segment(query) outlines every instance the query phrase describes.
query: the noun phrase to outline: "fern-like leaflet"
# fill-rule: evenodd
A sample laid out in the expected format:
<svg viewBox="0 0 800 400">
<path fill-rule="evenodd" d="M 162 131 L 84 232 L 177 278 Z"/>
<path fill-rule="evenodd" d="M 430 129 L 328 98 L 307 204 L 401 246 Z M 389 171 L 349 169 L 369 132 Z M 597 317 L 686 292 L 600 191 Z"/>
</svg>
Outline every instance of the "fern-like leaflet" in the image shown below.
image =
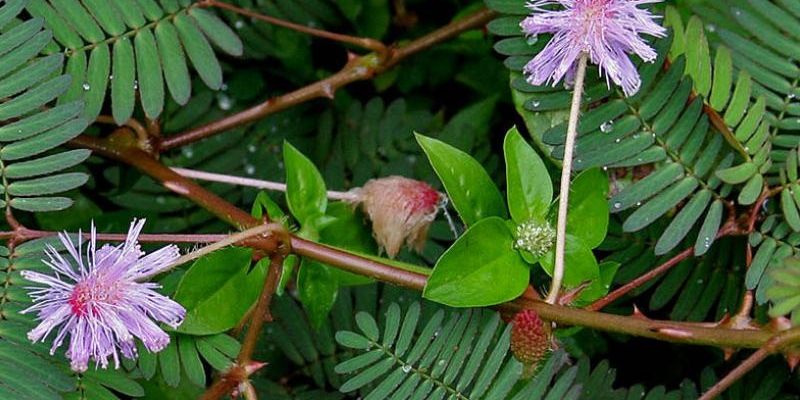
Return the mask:
<svg viewBox="0 0 800 400">
<path fill-rule="evenodd" d="M 51 195 L 67 191 L 83 185 L 89 176 L 79 172 L 55 173 L 71 167 L 85 160 L 90 154 L 88 150 L 75 150 L 64 152 L 50 151 L 81 133 L 88 125 L 87 121 L 80 117 L 83 105 L 81 101 L 63 102 L 57 106 L 50 106 L 51 102 L 66 91 L 71 81 L 71 76 L 57 74 L 63 64 L 63 54 L 55 54 L 41 57 L 37 56 L 51 40 L 51 32 L 43 29 L 43 19 L 37 18 L 21 21 L 15 18 L 22 10 L 25 2 L 11 1 L 4 4 L 0 11 L 0 27 L 4 27 L 0 39 L 0 98 L 4 99 L 0 107 L 0 166 L 4 196 L 0 201 L 0 205 L 20 210 L 37 212 L 59 210 L 69 207 L 73 203 L 70 198 Z"/>
<path fill-rule="evenodd" d="M 146 117 L 156 119 L 163 110 L 165 94 L 164 82 L 173 98 L 178 104 L 186 104 L 191 94 L 191 81 L 187 65 L 187 57 L 205 84 L 216 91 L 222 86 L 222 70 L 212 47 L 212 43 L 226 53 L 235 56 L 242 55 L 242 44 L 237 35 L 222 21 L 211 12 L 188 0 L 125 0 L 109 2 L 98 0 L 31 0 L 27 6 L 29 12 L 44 19 L 53 31 L 55 39 L 68 58 L 66 70 L 73 78 L 68 90 L 60 97 L 60 103 L 85 98 L 86 106 L 83 114 L 89 121 L 98 116 L 106 98 L 106 90 L 110 86 L 111 111 L 117 124 L 124 124 L 133 114 L 137 92 Z"/>
</svg>

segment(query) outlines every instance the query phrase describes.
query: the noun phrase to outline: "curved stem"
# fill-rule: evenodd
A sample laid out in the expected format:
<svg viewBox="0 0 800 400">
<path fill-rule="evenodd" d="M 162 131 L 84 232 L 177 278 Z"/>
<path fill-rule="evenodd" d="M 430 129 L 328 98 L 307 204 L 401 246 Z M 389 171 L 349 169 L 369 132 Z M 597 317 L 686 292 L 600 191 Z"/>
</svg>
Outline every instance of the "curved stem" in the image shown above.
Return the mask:
<svg viewBox="0 0 800 400">
<path fill-rule="evenodd" d="M 561 176 L 557 229 L 555 264 L 550 291 L 546 299 L 548 303 L 553 304 L 557 301 L 564 273 L 564 265 L 566 234 L 567 216 L 573 155 L 577 133 L 577 127 L 584 84 L 587 61 L 587 54 L 583 52 L 579 58 L 569 118 Z"/>
</svg>

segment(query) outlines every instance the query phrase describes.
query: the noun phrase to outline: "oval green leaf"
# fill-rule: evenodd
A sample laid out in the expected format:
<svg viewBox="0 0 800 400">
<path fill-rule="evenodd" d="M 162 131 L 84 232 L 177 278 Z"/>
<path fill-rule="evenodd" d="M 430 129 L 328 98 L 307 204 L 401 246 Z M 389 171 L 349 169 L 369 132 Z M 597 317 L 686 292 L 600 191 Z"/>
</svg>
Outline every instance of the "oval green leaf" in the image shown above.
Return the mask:
<svg viewBox="0 0 800 400">
<path fill-rule="evenodd" d="M 501 193 L 481 165 L 469 155 L 441 141 L 418 134 L 414 135 L 427 156 L 433 168 L 441 180 L 453 205 L 466 225 L 472 225 L 484 218 L 493 216 L 506 217 L 507 213 Z"/>
<path fill-rule="evenodd" d="M 423 292 L 423 297 L 447 305 L 457 307 L 470 307 L 494 305 L 511 300 L 522 294 L 528 285 L 529 273 L 527 265 L 513 248 L 514 237 L 503 219 L 495 217 L 490 217 L 476 223 L 461 236 L 438 260 Z"/>
</svg>

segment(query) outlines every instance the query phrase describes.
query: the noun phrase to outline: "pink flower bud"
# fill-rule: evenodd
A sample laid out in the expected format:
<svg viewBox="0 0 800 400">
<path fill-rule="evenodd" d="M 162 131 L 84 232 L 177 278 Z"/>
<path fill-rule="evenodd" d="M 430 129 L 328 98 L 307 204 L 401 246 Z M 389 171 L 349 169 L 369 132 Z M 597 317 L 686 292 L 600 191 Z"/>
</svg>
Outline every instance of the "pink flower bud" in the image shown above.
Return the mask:
<svg viewBox="0 0 800 400">
<path fill-rule="evenodd" d="M 373 225 L 373 234 L 380 247 L 391 257 L 395 257 L 404 242 L 410 247 L 419 252 L 424 246 L 429 226 L 435 218 L 443 196 L 426 183 L 399 176 L 392 176 L 383 178 L 370 180 L 360 189 L 356 190 L 358 201 L 368 215 Z"/>
</svg>

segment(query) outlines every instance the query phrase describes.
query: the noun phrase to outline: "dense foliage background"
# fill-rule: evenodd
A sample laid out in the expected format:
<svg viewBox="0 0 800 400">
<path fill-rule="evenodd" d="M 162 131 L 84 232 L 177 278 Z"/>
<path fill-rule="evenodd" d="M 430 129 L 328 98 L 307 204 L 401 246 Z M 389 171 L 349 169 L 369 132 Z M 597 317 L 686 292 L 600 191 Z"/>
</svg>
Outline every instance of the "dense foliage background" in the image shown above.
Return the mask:
<svg viewBox="0 0 800 400">
<path fill-rule="evenodd" d="M 142 351 L 119 370 L 71 371 L 61 349 L 50 355 L 49 343 L 30 344 L 25 333 L 34 325 L 33 316 L 19 314 L 30 303 L 20 271 L 47 269 L 39 260 L 54 231 L 85 231 L 93 220 L 99 233 L 124 233 L 133 218 L 147 218 L 146 233 L 187 235 L 226 233 L 246 225 L 240 217 L 202 200 L 209 197 L 185 188 L 164 165 L 289 184 L 288 195 L 224 183 L 201 183 L 203 188 L 258 218 L 267 215 L 300 237 L 369 256 L 380 256 L 368 219 L 347 202 L 324 201 L 324 190 L 347 191 L 372 179 L 401 174 L 449 192 L 456 234 L 493 214 L 507 219 L 505 194 L 496 213 L 465 205 L 477 197 L 506 192 L 515 224 L 508 169 L 510 148 L 544 160 L 544 168 L 520 173 L 539 188 L 556 186 L 571 91 L 558 87 L 531 87 L 520 73 L 548 38 L 524 37 L 518 26 L 527 11 L 523 0 L 4 0 L 0 4 L 0 168 L 6 218 L 0 251 L 0 399 L 197 399 L 235 364 L 247 332 L 248 311 L 256 305 L 268 274 L 270 252 L 245 247 L 229 247 L 159 277 L 163 290 L 189 309 L 190 318 L 171 337 L 171 344 L 158 355 Z M 796 0 L 669 1 L 652 6 L 671 31 L 666 39 L 652 40 L 660 59 L 641 66 L 642 92 L 628 99 L 590 68 L 575 162 L 574 196 L 583 205 L 569 232 L 584 240 L 566 291 L 576 289 L 570 305 L 630 318 L 708 323 L 705 327 L 774 333 L 800 321 L 800 281 L 796 261 L 783 261 L 800 252 L 800 3 Z M 438 265 L 423 298 L 418 292 L 343 271 L 312 257 L 287 256 L 270 312 L 251 359 L 268 363 L 246 379 L 236 395 L 251 396 L 246 381 L 264 399 L 696 399 L 752 352 L 698 340 L 701 346 L 667 342 L 693 340 L 675 332 L 616 330 L 601 314 L 586 324 L 564 321 L 557 329 L 558 349 L 532 375 L 509 351 L 511 312 L 501 307 L 454 308 L 443 305 L 493 306 L 522 294 L 501 281 L 475 295 L 440 289 L 463 284 L 464 292 L 474 292 L 471 285 L 442 274 L 467 264 L 475 254 L 498 254 L 489 274 L 545 291 L 549 278 L 534 260 L 503 246 L 506 236 L 481 236 L 454 261 L 439 258 L 455 241 L 448 219 L 441 213 L 431 226 L 429 239 L 419 254 L 404 248 L 396 259 L 378 262 L 426 275 Z M 796 363 L 797 352 L 782 347 L 736 383 L 722 397 L 728 399 L 798 399 L 800 383 L 783 358 Z M 257 16 L 372 40 L 357 46 L 259 20 Z M 598 306 L 597 300 L 634 281 L 631 291 Z M 207 241 L 181 245 L 187 253 Z M 447 39 L 430 34 L 445 26 Z M 481 166 L 490 178 L 488 187 L 481 179 Z"/>
</svg>

